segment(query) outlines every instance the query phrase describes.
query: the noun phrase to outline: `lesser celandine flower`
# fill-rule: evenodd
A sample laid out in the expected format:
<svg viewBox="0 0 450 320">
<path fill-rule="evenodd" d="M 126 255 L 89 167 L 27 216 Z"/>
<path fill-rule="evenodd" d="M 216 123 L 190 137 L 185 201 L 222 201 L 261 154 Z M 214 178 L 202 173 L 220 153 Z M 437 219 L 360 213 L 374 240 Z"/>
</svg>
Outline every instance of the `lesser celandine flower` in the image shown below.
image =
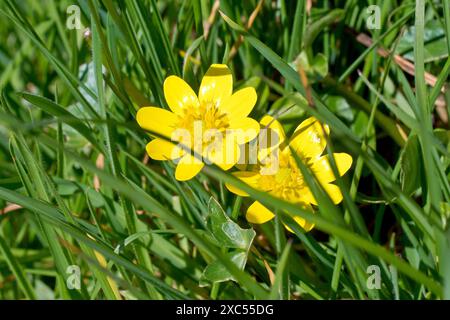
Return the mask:
<svg viewBox="0 0 450 320">
<path fill-rule="evenodd" d="M 326 137 L 329 133 L 329 126 L 320 124 L 315 118 L 308 118 L 297 127 L 291 140 L 287 141 L 284 131 L 280 123 L 270 116 L 265 116 L 260 122 L 262 126 L 274 131 L 278 137 L 278 142 L 267 148 L 259 150 L 258 157 L 260 162 L 259 171 L 238 171 L 233 174 L 253 188 L 267 192 L 274 196 L 295 204 L 312 211 L 312 205 L 317 205 L 316 200 L 307 185 L 291 151 L 295 152 L 300 158 L 312 171 L 318 180 L 335 204 L 342 202 L 342 195 L 340 189 L 332 182 L 336 180 L 328 156 L 322 154 L 326 146 Z M 262 224 L 274 218 L 274 213 L 256 200 L 247 210 L 246 218 L 250 223 Z M 345 153 L 335 153 L 333 154 L 339 173 L 341 177 L 351 167 L 352 157 Z M 295 215 L 294 219 L 304 230 L 309 231 L 313 228 L 312 224 Z M 231 185 L 226 185 L 230 191 L 241 196 L 249 196 L 244 192 Z"/>
<path fill-rule="evenodd" d="M 151 158 L 157 160 L 178 160 L 175 175 L 176 179 L 182 181 L 188 180 L 197 175 L 206 163 L 214 163 L 226 171 L 236 164 L 240 156 L 240 146 L 253 139 L 257 136 L 260 128 L 258 122 L 248 117 L 256 102 L 257 96 L 254 88 L 248 87 L 233 93 L 233 81 L 231 72 L 226 65 L 218 64 L 212 64 L 203 78 L 197 95 L 184 80 L 176 76 L 169 76 L 164 83 L 164 96 L 171 111 L 156 107 L 142 107 L 137 114 L 137 121 L 141 127 L 166 138 L 174 142 L 160 138 L 156 138 L 147 145 L 146 150 Z"/>
</svg>

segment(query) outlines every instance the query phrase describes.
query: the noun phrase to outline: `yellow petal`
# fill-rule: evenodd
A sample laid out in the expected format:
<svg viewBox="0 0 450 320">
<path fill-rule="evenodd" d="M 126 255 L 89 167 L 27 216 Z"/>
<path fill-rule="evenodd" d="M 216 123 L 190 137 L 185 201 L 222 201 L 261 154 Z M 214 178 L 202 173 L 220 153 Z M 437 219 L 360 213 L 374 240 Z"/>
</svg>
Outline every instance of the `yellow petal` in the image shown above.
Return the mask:
<svg viewBox="0 0 450 320">
<path fill-rule="evenodd" d="M 279 121 L 272 117 L 268 115 L 267 115 L 262 118 L 260 122 L 262 130 L 263 129 L 268 128 L 273 130 L 264 134 L 268 137 L 263 137 L 267 139 L 270 138 L 268 141 L 269 143 L 265 145 L 269 147 L 272 146 L 277 146 L 282 143 L 283 143 L 286 138 L 284 130 L 282 126 Z M 271 141 L 275 142 L 277 143 L 271 143 Z M 271 133 L 272 137 L 268 134 Z"/>
<path fill-rule="evenodd" d="M 257 172 L 245 171 L 239 171 L 232 173 L 232 174 L 248 185 L 254 188 L 257 188 L 258 183 L 260 176 Z M 240 196 L 246 197 L 249 196 L 248 194 L 234 186 L 230 184 L 226 183 L 225 185 L 227 189 L 231 192 Z"/>
<path fill-rule="evenodd" d="M 337 186 L 333 184 L 327 183 L 322 185 L 322 187 L 327 193 L 335 205 L 341 202 L 343 198 L 342 194 L 338 186 Z M 308 203 L 315 204 L 313 205 L 318 205 L 317 201 L 314 197 L 310 190 L 307 188 L 305 188 L 302 194 L 302 200 Z"/>
<path fill-rule="evenodd" d="M 296 216 L 295 218 L 294 216 L 294 221 L 298 223 L 305 231 L 306 232 L 307 232 L 311 231 L 314 227 L 315 225 L 312 223 L 310 223 L 302 218 L 298 216 Z M 293 232 L 288 226 L 286 226 L 287 230 Z"/>
<path fill-rule="evenodd" d="M 274 118 L 268 115 L 267 115 L 262 118 L 260 122 L 261 126 L 260 133 L 258 139 L 258 160 L 266 165 L 272 166 L 273 161 L 278 161 L 280 148 L 279 147 L 284 141 L 286 138 L 282 125 Z"/>
<path fill-rule="evenodd" d="M 269 221 L 275 217 L 275 215 L 268 209 L 259 202 L 257 201 L 256 201 L 247 209 L 246 218 L 250 223 L 261 224 L 265 223 L 265 222 Z"/>
<path fill-rule="evenodd" d="M 329 159 L 328 155 L 324 155 L 316 160 L 312 165 L 311 168 L 314 173 L 318 179 L 322 184 L 334 181 L 336 178 L 333 173 L 333 171 Z M 352 164 L 352 158 L 349 154 L 343 153 L 334 153 L 333 156 L 335 160 L 340 177 L 345 174 L 350 168 Z"/>
<path fill-rule="evenodd" d="M 199 107 L 199 101 L 195 93 L 189 85 L 182 79 L 176 76 L 169 76 L 164 82 L 164 93 L 166 101 L 172 111 L 178 115 L 183 115 L 183 109 L 187 108 L 187 109 Z"/>
<path fill-rule="evenodd" d="M 302 191 L 302 193 L 301 200 L 305 202 L 305 203 L 317 205 L 317 202 L 311 191 L 310 192 L 309 188 L 305 187 Z"/>
<path fill-rule="evenodd" d="M 178 147 L 174 144 L 166 140 L 157 138 L 147 144 L 146 149 L 147 152 L 150 157 L 155 160 L 169 160 L 180 158 L 183 154 L 183 150 Z"/>
<path fill-rule="evenodd" d="M 220 106 L 223 101 L 231 96 L 233 83 L 232 76 L 231 72 L 226 65 L 220 64 L 212 64 L 208 70 L 202 80 L 199 91 L 199 99 L 202 104 L 210 103 L 214 103 L 216 107 Z"/>
<path fill-rule="evenodd" d="M 255 105 L 257 100 L 257 95 L 255 89 L 252 87 L 248 87 L 238 91 L 233 94 L 228 98 L 224 100 L 220 108 L 221 112 L 227 113 L 230 120 L 237 119 L 241 119 L 247 117 L 250 113 Z"/>
<path fill-rule="evenodd" d="M 237 120 L 230 121 L 230 125 L 229 129 L 233 131 L 232 133 L 236 138 L 237 144 L 243 144 L 248 142 L 256 138 L 260 131 L 260 127 L 259 123 L 255 120 L 250 118 L 245 118 Z"/>
<path fill-rule="evenodd" d="M 197 175 L 200 172 L 204 165 L 202 162 L 191 155 L 188 154 L 181 158 L 177 165 L 175 172 L 175 178 L 179 181 L 186 181 L 191 179 Z"/>
<path fill-rule="evenodd" d="M 307 221 L 301 217 L 297 215 L 296 215 L 292 217 L 294 221 L 300 225 L 304 230 L 306 232 L 308 232 L 312 230 L 314 226 L 314 224 Z M 298 204 L 304 209 L 308 210 L 309 211 L 314 212 L 312 208 L 309 204 L 303 203 Z M 285 225 L 286 229 L 291 232 L 294 233 L 294 232 L 286 223 Z"/>
<path fill-rule="evenodd" d="M 207 146 L 205 151 L 206 151 L 204 156 L 207 158 L 210 163 L 214 163 L 220 167 L 224 170 L 228 170 L 232 168 L 238 161 L 240 157 L 240 149 L 234 138 L 230 136 L 229 137 L 225 137 L 222 141 L 218 142 L 210 148 Z"/>
<path fill-rule="evenodd" d="M 342 194 L 338 186 L 337 186 L 333 184 L 325 184 L 323 187 L 324 189 L 330 197 L 334 204 L 337 204 L 341 202 L 343 198 Z"/>
<path fill-rule="evenodd" d="M 173 131 L 175 130 L 178 121 L 178 117 L 173 113 L 167 110 L 161 108 L 155 107 L 143 107 L 138 110 L 136 117 L 138 124 L 144 129 L 168 138 L 170 139 Z"/>
<path fill-rule="evenodd" d="M 302 122 L 296 129 L 294 133 L 293 139 L 291 140 L 290 145 L 301 157 L 306 158 L 316 158 L 320 156 L 325 148 L 326 144 L 326 137 L 329 133 L 329 128 L 326 124 L 322 126 L 318 120 L 312 117 Z"/>
</svg>

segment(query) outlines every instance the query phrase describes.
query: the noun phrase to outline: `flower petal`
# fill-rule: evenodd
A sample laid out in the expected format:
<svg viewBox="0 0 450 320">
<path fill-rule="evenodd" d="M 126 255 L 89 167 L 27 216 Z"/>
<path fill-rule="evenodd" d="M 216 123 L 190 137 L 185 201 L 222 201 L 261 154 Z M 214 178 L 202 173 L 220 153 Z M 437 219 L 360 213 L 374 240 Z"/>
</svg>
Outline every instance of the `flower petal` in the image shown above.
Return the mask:
<svg viewBox="0 0 450 320">
<path fill-rule="evenodd" d="M 256 188 L 257 187 L 260 176 L 257 172 L 245 171 L 239 171 L 237 172 L 231 173 L 236 177 L 250 186 L 254 188 Z M 228 190 L 233 193 L 240 196 L 244 197 L 248 197 L 249 195 L 243 191 L 234 186 L 230 184 L 226 183 L 225 185 Z"/>
<path fill-rule="evenodd" d="M 277 146 L 282 143 L 283 143 L 286 138 L 286 136 L 283 128 L 280 122 L 274 118 L 268 115 L 267 115 L 262 118 L 260 122 L 262 129 L 267 128 L 271 129 L 272 131 L 272 137 L 267 134 L 266 133 L 267 138 L 272 138 L 272 140 L 276 140 L 277 143 L 270 143 L 272 141 L 268 141 L 269 143 L 265 146 L 272 146 L 272 144 Z"/>
<path fill-rule="evenodd" d="M 302 122 L 296 129 L 294 133 L 294 138 L 291 140 L 290 145 L 301 157 L 306 158 L 316 158 L 320 156 L 325 148 L 326 144 L 326 135 L 328 135 L 330 131 L 328 125 L 324 124 L 323 127 L 318 120 L 313 117 L 311 117 Z"/>
<path fill-rule="evenodd" d="M 223 103 L 220 108 L 221 112 L 227 113 L 230 120 L 237 119 L 241 119 L 247 117 L 250 113 L 255 105 L 257 100 L 257 95 L 255 89 L 252 87 L 248 87 L 240 90 L 236 92 L 229 97 L 223 101 Z"/>
<path fill-rule="evenodd" d="M 174 144 L 166 140 L 157 138 L 147 144 L 146 149 L 147 152 L 150 157 L 155 160 L 170 160 L 180 158 L 183 154 L 183 150 L 178 147 Z"/>
<path fill-rule="evenodd" d="M 309 203 L 315 205 L 317 205 L 317 202 L 311 191 L 310 192 L 309 188 L 305 187 L 303 190 L 302 195 L 302 201 L 306 202 L 304 203 Z"/>
<path fill-rule="evenodd" d="M 323 187 L 335 205 L 341 202 L 343 198 L 342 194 L 339 187 L 337 185 L 331 184 L 325 184 Z"/>
<path fill-rule="evenodd" d="M 279 147 L 285 140 L 286 138 L 284 130 L 281 124 L 274 118 L 268 115 L 267 115 L 262 118 L 260 122 L 261 126 L 260 133 L 258 139 L 258 160 L 264 163 L 268 163 L 269 165 L 274 161 L 278 161 L 279 157 L 279 151 L 281 151 Z"/>
<path fill-rule="evenodd" d="M 161 108 L 155 107 L 143 107 L 138 110 L 136 117 L 138 124 L 144 129 L 157 134 L 161 135 L 170 139 L 173 131 L 175 130 L 178 120 L 177 116 L 173 113 L 167 110 Z"/>
<path fill-rule="evenodd" d="M 169 76 L 164 82 L 164 93 L 166 101 L 172 111 L 178 115 L 183 115 L 183 109 L 190 108 L 195 108 L 199 107 L 199 101 L 196 94 L 188 84 L 182 79 L 176 76 Z"/>
<path fill-rule="evenodd" d="M 200 172 L 204 165 L 205 164 L 191 155 L 188 154 L 182 157 L 178 163 L 175 172 L 175 178 L 179 181 L 186 181 L 191 179 L 197 175 Z"/>
<path fill-rule="evenodd" d="M 255 140 L 249 141 L 249 143 L 242 144 L 238 147 L 240 147 L 240 157 L 237 164 L 235 165 L 238 170 L 241 171 L 257 171 L 258 169 L 257 157 L 258 153 L 257 147 L 258 147 L 256 139 Z"/>
<path fill-rule="evenodd" d="M 238 161 L 240 157 L 240 149 L 238 145 L 233 137 L 229 136 L 223 139 L 222 141 L 218 142 L 218 146 L 213 146 L 211 149 L 206 151 L 204 156 L 212 163 L 216 164 L 224 170 L 228 170 L 232 168 Z"/>
<path fill-rule="evenodd" d="M 294 219 L 294 221 L 298 223 L 305 231 L 306 232 L 307 232 L 311 231 L 314 227 L 315 226 L 314 224 L 309 222 L 298 216 L 295 216 Z M 291 232 L 294 232 L 287 226 L 286 225 L 286 229 Z"/>
<path fill-rule="evenodd" d="M 333 184 L 327 183 L 322 185 L 322 187 L 327 193 L 335 205 L 341 202 L 343 198 L 342 194 L 338 186 L 337 186 Z M 302 200 L 305 202 L 310 203 L 316 205 L 318 205 L 317 201 L 309 189 L 310 188 L 305 188 L 302 196 Z"/>
<path fill-rule="evenodd" d="M 318 179 L 322 184 L 325 183 L 331 182 L 336 180 L 331 165 L 329 161 L 329 155 L 324 155 L 319 158 L 315 161 L 313 163 L 311 167 L 312 170 Z M 335 160 L 340 177 L 345 174 L 350 168 L 352 164 L 352 158 L 349 154 L 343 153 L 334 153 L 333 156 Z"/>
<path fill-rule="evenodd" d="M 269 221 L 275 217 L 275 215 L 268 209 L 259 202 L 257 201 L 256 201 L 247 209 L 246 218 L 250 223 L 261 224 L 265 223 L 265 222 Z"/>
<path fill-rule="evenodd" d="M 259 123 L 255 120 L 250 118 L 244 118 L 242 119 L 232 121 L 231 120 L 229 130 L 233 130 L 233 134 L 236 138 L 237 144 L 243 144 L 248 142 L 256 138 L 260 131 L 260 127 Z"/>
<path fill-rule="evenodd" d="M 227 66 L 222 64 L 212 64 L 208 70 L 202 80 L 199 91 L 199 99 L 202 104 L 210 103 L 214 103 L 216 107 L 220 106 L 223 101 L 231 96 L 232 92 L 233 83 L 232 76 L 231 72 Z"/>
<path fill-rule="evenodd" d="M 292 217 L 294 221 L 298 223 L 304 230 L 306 232 L 308 232 L 312 230 L 314 226 L 314 224 L 307 221 L 301 217 L 297 215 L 296 215 Z M 303 203 L 298 204 L 303 207 L 302 208 L 309 211 L 314 212 L 312 208 L 309 204 Z M 291 232 L 294 233 L 294 232 L 286 223 L 285 225 L 286 229 Z"/>
</svg>

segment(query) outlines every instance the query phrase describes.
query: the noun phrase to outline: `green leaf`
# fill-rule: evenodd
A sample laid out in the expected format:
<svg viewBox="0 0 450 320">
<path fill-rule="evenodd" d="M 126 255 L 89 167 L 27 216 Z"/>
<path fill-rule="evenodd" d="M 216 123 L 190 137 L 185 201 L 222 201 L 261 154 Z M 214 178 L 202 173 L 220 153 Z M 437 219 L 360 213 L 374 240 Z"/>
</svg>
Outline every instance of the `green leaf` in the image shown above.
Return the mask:
<svg viewBox="0 0 450 320">
<path fill-rule="evenodd" d="M 437 235 L 437 239 L 439 251 L 439 255 L 441 258 L 439 271 L 441 276 L 443 280 L 443 298 L 448 300 L 450 297 L 450 228 L 447 227 L 447 229 L 444 234 Z"/>
<path fill-rule="evenodd" d="M 308 32 L 305 33 L 304 42 L 304 47 L 307 48 L 311 47 L 314 41 L 321 31 L 322 31 L 329 25 L 337 21 L 341 20 L 345 13 L 345 10 L 341 9 L 334 9 L 327 14 L 323 17 L 315 21 L 307 27 Z"/>
<path fill-rule="evenodd" d="M 325 101 L 326 105 L 328 106 L 330 110 L 342 118 L 350 122 L 352 122 L 354 118 L 353 112 L 350 106 L 345 98 L 338 96 L 329 96 Z"/>
<path fill-rule="evenodd" d="M 229 26 L 233 29 L 241 33 L 246 33 L 246 32 L 245 28 L 241 26 L 228 17 L 226 14 L 219 10 L 219 12 L 222 17 Z"/>
<path fill-rule="evenodd" d="M 401 171 L 400 180 L 402 189 L 405 194 L 409 195 L 416 191 L 422 184 L 421 174 L 422 170 L 421 159 L 421 152 L 420 143 L 417 135 L 412 135 L 408 140 L 405 146 L 403 154 L 401 158 Z"/>
<path fill-rule="evenodd" d="M 240 270 L 244 269 L 247 259 L 249 250 L 256 233 L 253 229 L 243 229 L 228 217 L 218 202 L 211 196 L 208 205 L 207 227 L 211 237 L 217 241 L 217 245 L 223 248 L 232 248 L 233 250 L 225 254 L 224 257 L 234 263 Z M 221 261 L 217 260 L 209 264 L 205 269 L 200 280 L 200 285 L 204 286 L 210 283 L 222 282 L 231 280 L 235 281 L 235 279 L 226 268 Z"/>
<path fill-rule="evenodd" d="M 430 20 L 425 24 L 424 33 L 424 39 L 425 43 L 424 50 L 424 62 L 426 63 L 442 59 L 448 56 L 447 42 L 445 36 L 445 32 L 441 24 L 438 20 Z M 415 26 L 411 26 L 403 35 L 399 42 L 397 49 L 397 53 L 403 55 L 404 58 L 414 62 L 414 46 L 416 33 L 415 30 Z"/>
<path fill-rule="evenodd" d="M 28 299 L 35 299 L 36 295 L 29 280 L 24 272 L 22 267 L 12 253 L 9 247 L 0 233 L 0 253 L 5 259 L 10 269 L 14 275 L 17 282 L 19 286 L 27 298 Z"/>
<path fill-rule="evenodd" d="M 270 293 L 269 295 L 269 299 L 272 300 L 277 298 L 278 297 L 283 297 L 282 293 L 281 295 L 283 282 L 283 277 L 288 266 L 289 259 L 289 255 L 291 250 L 292 243 L 288 242 L 283 251 L 279 260 L 275 276 L 275 280 Z"/>
<path fill-rule="evenodd" d="M 207 266 L 202 275 L 200 281 L 200 285 L 204 286 L 210 283 L 208 282 L 215 283 L 220 282 L 231 281 L 229 280 L 236 281 L 233 277 L 221 262 L 217 260 Z M 247 258 L 247 253 L 240 251 L 229 252 L 224 256 L 234 263 L 239 269 L 243 270 L 245 266 Z"/>
<path fill-rule="evenodd" d="M 321 80 L 327 76 L 328 72 L 328 59 L 324 54 L 320 53 L 314 55 L 314 57 L 309 57 L 306 51 L 302 51 L 300 55 L 294 60 L 295 70 L 300 68 L 305 71 L 307 75 L 311 82 L 316 82 Z"/>
<path fill-rule="evenodd" d="M 22 93 L 22 97 L 29 102 L 51 115 L 59 118 L 65 123 L 77 131 L 90 142 L 99 150 L 104 150 L 99 144 L 95 137 L 92 133 L 92 129 L 85 125 L 83 122 L 61 106 L 50 100 L 44 97 L 26 93 Z"/>
<path fill-rule="evenodd" d="M 230 248 L 234 248 L 248 251 L 254 238 L 256 233 L 253 229 L 243 229 L 236 223 L 231 220 L 226 214 L 218 202 L 212 197 L 211 197 L 208 205 L 209 213 L 207 217 L 207 226 L 212 235 L 223 247 Z"/>
</svg>

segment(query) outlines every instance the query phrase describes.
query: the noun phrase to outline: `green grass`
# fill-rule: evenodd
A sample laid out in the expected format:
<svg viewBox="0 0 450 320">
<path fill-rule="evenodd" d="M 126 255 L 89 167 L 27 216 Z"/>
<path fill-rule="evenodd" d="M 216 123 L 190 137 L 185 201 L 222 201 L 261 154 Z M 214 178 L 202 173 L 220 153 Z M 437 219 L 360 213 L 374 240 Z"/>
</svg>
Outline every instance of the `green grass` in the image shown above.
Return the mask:
<svg viewBox="0 0 450 320">
<path fill-rule="evenodd" d="M 71 1 L 28 1 L 6 0 L 0 4 L 0 104 L 0 299 L 435 299 L 450 299 L 450 211 L 449 154 L 450 150 L 448 77 L 450 72 L 450 6 L 448 0 L 369 0 L 365 1 L 317 0 L 309 11 L 306 0 L 292 1 L 241 1 L 221 0 L 218 8 L 212 0 L 141 1 L 79 0 L 82 30 L 70 30 L 65 26 Z M 139 107 L 151 105 L 166 107 L 162 83 L 171 74 L 181 76 L 196 89 L 210 64 L 225 62 L 232 69 L 236 89 L 253 85 L 259 97 L 251 116 L 258 120 L 267 113 L 278 117 L 288 134 L 303 120 L 312 115 L 330 126 L 331 134 L 326 152 L 348 152 L 354 159 L 352 169 L 336 182 L 345 197 L 341 205 L 335 206 L 300 158 L 295 159 L 318 203 L 313 213 L 245 185 L 216 166 L 207 166 L 198 177 L 188 182 L 175 181 L 173 163 L 148 160 L 144 150 L 150 136 L 139 128 L 134 118 Z M 256 199 L 278 214 L 275 219 L 263 225 L 250 225 L 245 219 L 245 210 Z M 366 7 L 374 4 L 380 7 L 381 29 L 366 29 Z M 80 290 L 67 288 L 68 266 L 78 265 L 82 277 Z M 381 288 L 368 288 L 368 266 L 380 267 Z M 295 214 L 315 223 L 315 229 L 307 234 L 291 219 Z M 308 59 L 307 81 L 301 80 L 299 58 L 301 51 Z M 240 198 L 226 190 L 225 183 L 234 184 L 252 197 Z M 224 223 L 233 230 L 234 239 L 221 229 Z M 361 44 L 361 32 L 370 37 L 372 43 Z M 288 224 L 295 233 L 286 232 L 282 223 Z"/>
</svg>

